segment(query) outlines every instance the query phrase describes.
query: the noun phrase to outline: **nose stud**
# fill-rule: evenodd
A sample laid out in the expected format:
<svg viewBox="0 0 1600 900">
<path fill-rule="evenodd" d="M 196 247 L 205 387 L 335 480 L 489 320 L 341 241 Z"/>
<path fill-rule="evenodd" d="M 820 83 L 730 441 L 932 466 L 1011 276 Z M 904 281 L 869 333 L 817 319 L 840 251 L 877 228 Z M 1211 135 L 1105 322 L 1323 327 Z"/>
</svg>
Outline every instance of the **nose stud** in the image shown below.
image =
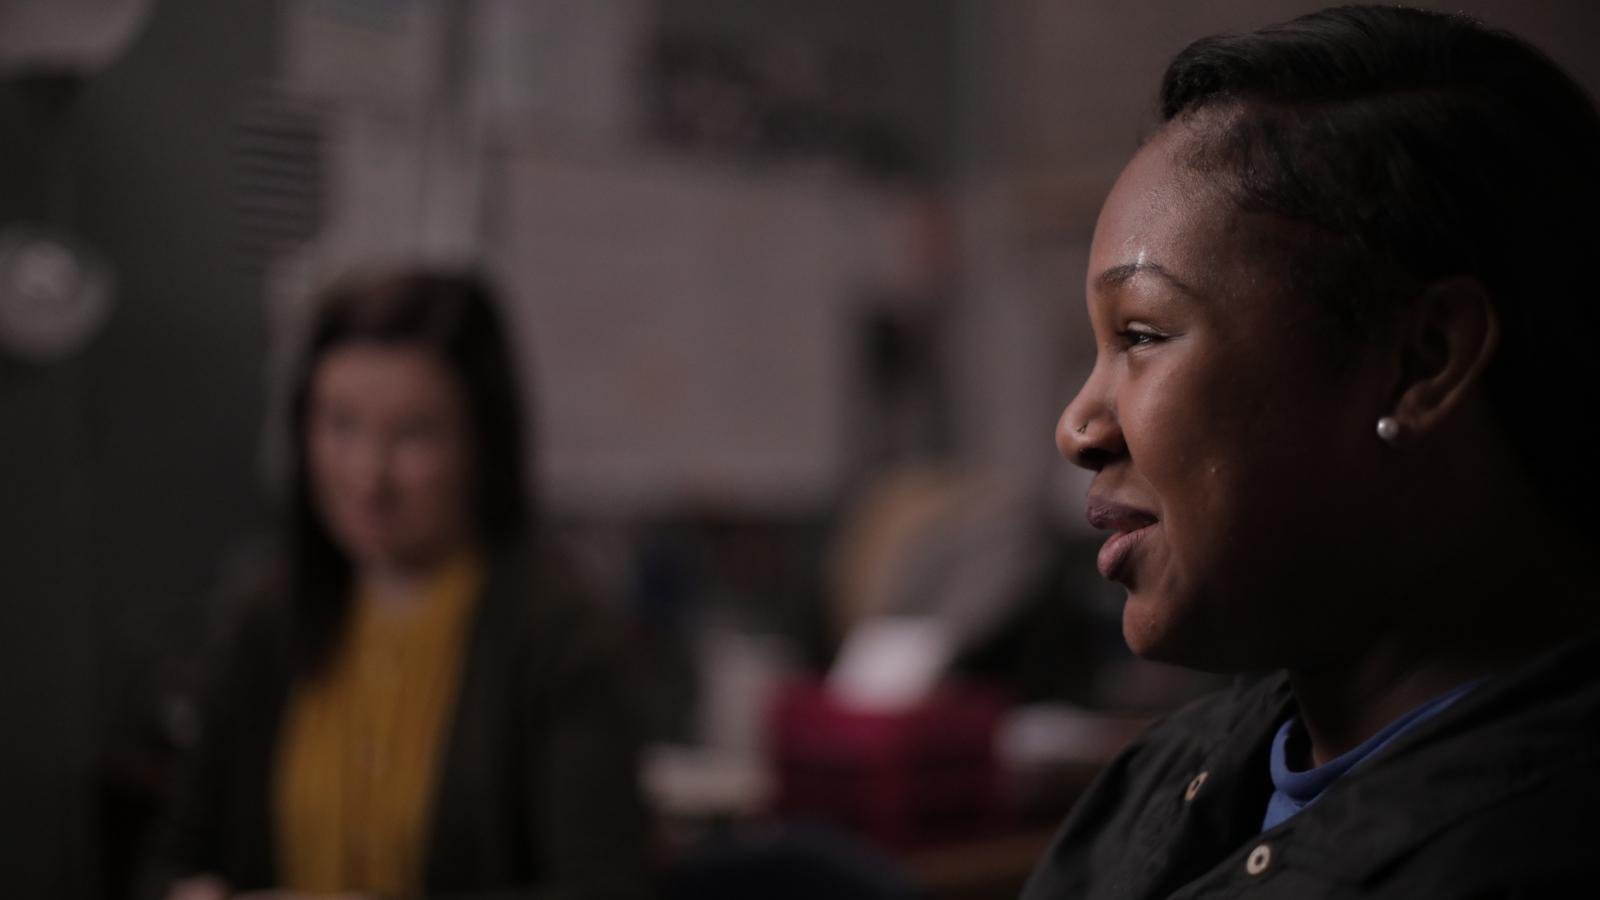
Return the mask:
<svg viewBox="0 0 1600 900">
<path fill-rule="evenodd" d="M 1085 433 L 1087 429 L 1087 422 L 1083 422 L 1075 429 L 1075 433 L 1081 435 Z"/>
</svg>

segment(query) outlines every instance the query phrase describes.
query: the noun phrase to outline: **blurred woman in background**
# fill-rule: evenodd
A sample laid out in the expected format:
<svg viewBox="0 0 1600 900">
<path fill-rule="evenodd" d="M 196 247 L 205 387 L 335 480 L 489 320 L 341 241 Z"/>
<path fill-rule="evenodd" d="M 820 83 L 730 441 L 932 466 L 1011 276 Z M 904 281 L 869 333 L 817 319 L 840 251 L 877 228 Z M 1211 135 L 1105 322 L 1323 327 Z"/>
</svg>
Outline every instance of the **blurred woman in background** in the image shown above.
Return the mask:
<svg viewBox="0 0 1600 900">
<path fill-rule="evenodd" d="M 1095 367 L 1057 425 L 1062 455 L 1095 473 L 1086 506 L 1091 524 L 1113 532 L 1098 556 L 1102 574 L 1127 587 L 1123 635 L 1140 656 L 1219 672 L 1276 674 L 1202 701 L 1160 722 L 1122 754 L 1078 804 L 1025 892 L 1025 898 L 1314 897 L 1474 898 L 1592 896 L 1600 879 L 1592 811 L 1600 802 L 1600 599 L 1594 587 L 1600 480 L 1588 431 L 1600 378 L 1600 279 L 1600 118 L 1590 97 L 1535 48 L 1462 17 L 1389 7 L 1345 7 L 1252 33 L 1200 40 L 1174 59 L 1162 84 L 1162 124 L 1124 170 L 1100 214 L 1090 254 L 1086 303 L 1098 350 Z"/>
<path fill-rule="evenodd" d="M 176 879 L 167 896 L 187 900 L 269 889 L 295 894 L 502 896 L 601 898 L 637 896 L 644 882 L 645 819 L 636 779 L 637 730 L 624 679 L 620 636 L 539 535 L 531 520 L 513 362 L 488 287 L 472 275 L 410 271 L 350 278 L 323 297 L 292 387 L 293 459 L 284 563 L 248 602 L 214 658 L 201 706 L 203 734 L 162 860 Z"/>
</svg>

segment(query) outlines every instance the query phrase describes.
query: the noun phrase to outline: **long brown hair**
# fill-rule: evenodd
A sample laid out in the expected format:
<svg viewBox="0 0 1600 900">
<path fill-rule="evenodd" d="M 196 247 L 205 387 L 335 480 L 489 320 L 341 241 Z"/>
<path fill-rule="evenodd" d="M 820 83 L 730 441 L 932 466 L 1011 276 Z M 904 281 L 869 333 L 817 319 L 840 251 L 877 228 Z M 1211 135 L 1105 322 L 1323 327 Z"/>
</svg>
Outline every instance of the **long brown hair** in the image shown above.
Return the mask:
<svg viewBox="0 0 1600 900">
<path fill-rule="evenodd" d="M 335 282 L 321 295 L 306 345 L 292 377 L 290 401 L 291 461 L 285 543 L 294 663 L 303 674 L 314 674 L 328 662 L 348 615 L 353 564 L 331 536 L 313 494 L 306 450 L 310 387 L 318 365 L 330 350 L 357 342 L 420 347 L 434 354 L 458 380 L 466 399 L 472 451 L 471 507 L 480 534 L 492 546 L 510 541 L 530 526 L 532 503 L 524 462 L 525 433 L 516 372 L 493 290 L 480 274 L 409 268 L 356 275 Z"/>
</svg>

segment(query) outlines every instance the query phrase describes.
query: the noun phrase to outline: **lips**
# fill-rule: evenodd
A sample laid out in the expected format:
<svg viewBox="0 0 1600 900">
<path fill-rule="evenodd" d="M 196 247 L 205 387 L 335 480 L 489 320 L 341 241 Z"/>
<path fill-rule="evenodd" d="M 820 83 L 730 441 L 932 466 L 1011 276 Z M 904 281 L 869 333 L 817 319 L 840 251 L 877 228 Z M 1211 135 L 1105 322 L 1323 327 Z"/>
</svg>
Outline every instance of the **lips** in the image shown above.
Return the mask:
<svg viewBox="0 0 1600 900">
<path fill-rule="evenodd" d="M 1132 553 L 1152 529 L 1158 520 L 1153 514 L 1136 507 L 1091 495 L 1087 502 L 1086 517 L 1092 528 L 1115 531 L 1102 547 L 1097 556 L 1097 567 L 1104 578 L 1115 581 L 1125 581 L 1124 571 Z"/>
</svg>

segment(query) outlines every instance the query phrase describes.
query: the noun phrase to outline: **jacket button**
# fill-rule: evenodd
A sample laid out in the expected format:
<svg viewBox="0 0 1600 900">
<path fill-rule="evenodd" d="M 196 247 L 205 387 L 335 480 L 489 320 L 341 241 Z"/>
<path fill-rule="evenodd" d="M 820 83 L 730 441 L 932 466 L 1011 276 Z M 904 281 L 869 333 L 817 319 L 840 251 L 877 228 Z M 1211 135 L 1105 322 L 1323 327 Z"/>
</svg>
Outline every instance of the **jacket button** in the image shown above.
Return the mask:
<svg viewBox="0 0 1600 900">
<path fill-rule="evenodd" d="M 1264 843 L 1255 847 L 1248 856 L 1246 864 L 1246 871 L 1253 876 L 1260 875 L 1269 867 L 1271 860 L 1271 849 L 1268 844 Z"/>
<path fill-rule="evenodd" d="M 1189 783 L 1185 791 L 1184 798 L 1186 802 L 1190 802 L 1194 800 L 1208 776 L 1208 772 L 1202 771 L 1193 778 Z"/>
</svg>

